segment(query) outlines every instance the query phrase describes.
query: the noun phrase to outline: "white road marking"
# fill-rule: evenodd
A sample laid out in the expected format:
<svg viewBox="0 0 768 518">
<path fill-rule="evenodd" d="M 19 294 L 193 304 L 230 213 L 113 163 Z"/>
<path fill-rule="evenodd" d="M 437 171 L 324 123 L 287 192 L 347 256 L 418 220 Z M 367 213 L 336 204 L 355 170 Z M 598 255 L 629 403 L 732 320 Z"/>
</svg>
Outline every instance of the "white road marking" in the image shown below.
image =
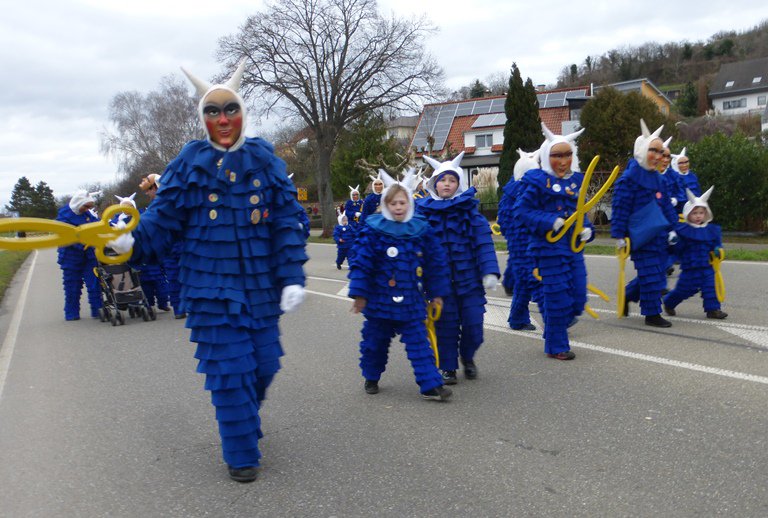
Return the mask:
<svg viewBox="0 0 768 518">
<path fill-rule="evenodd" d="M 13 312 L 12 318 L 1 348 L 0 349 L 0 400 L 1 400 L 6 379 L 15 347 L 19 329 L 22 318 L 27 296 L 38 254 L 35 250 L 34 255 L 18 300 Z"/>
</svg>

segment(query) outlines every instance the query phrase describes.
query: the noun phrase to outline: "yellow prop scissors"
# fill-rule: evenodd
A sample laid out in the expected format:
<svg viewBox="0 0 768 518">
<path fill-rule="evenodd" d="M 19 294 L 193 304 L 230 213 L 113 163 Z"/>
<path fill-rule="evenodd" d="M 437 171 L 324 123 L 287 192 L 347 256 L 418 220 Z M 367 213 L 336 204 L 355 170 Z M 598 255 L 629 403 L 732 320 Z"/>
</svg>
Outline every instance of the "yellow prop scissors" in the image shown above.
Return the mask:
<svg viewBox="0 0 768 518">
<path fill-rule="evenodd" d="M 0 237 L 0 248 L 12 250 L 29 250 L 53 247 L 63 247 L 78 243 L 88 246 L 94 247 L 97 259 L 101 262 L 109 264 L 119 264 L 127 261 L 131 255 L 131 251 L 120 255 L 110 256 L 104 255 L 104 247 L 122 234 L 129 232 L 139 224 L 139 211 L 131 206 L 112 205 L 105 210 L 100 221 L 77 226 L 53 220 L 23 217 L 0 220 L 0 232 L 42 232 L 50 235 L 27 237 L 23 238 L 9 237 Z M 132 217 L 124 229 L 116 229 L 110 225 L 110 220 L 118 213 L 126 213 Z"/>
<path fill-rule="evenodd" d="M 713 252 L 709 252 L 709 264 L 713 267 L 715 274 L 715 288 L 717 300 L 721 303 L 725 301 L 726 291 L 724 281 L 721 271 L 721 263 L 725 258 L 725 252 L 723 248 L 719 247 L 718 253 L 717 257 Z"/>
<path fill-rule="evenodd" d="M 492 224 L 491 223 L 490 227 L 492 234 L 497 235 L 501 235 L 501 230 L 500 225 L 496 222 Z"/>
<path fill-rule="evenodd" d="M 575 223 L 575 227 L 571 239 L 571 248 L 573 252 L 577 253 L 582 251 L 586 243 L 579 240 L 585 216 L 597 203 L 605 194 L 611 186 L 619 174 L 619 167 L 616 166 L 605 183 L 589 201 L 585 202 L 588 187 L 592 176 L 600 157 L 598 155 L 593 158 L 586 171 L 578 197 L 576 211 L 566 219 L 562 228 L 556 234 L 551 231 L 547 232 L 546 237 L 547 241 L 551 243 L 558 242 Z"/>
<path fill-rule="evenodd" d="M 601 298 L 606 301 L 610 301 L 610 298 L 601 290 L 591 284 L 587 284 L 587 289 Z M 599 315 L 593 310 L 589 304 L 585 304 L 584 309 L 586 313 L 595 319 L 599 319 Z M 532 272 L 533 276 L 539 281 L 542 282 L 542 277 L 539 273 L 538 268 L 534 268 Z"/>
<path fill-rule="evenodd" d="M 617 256 L 619 260 L 619 269 L 617 291 L 617 312 L 618 318 L 623 318 L 623 311 L 626 300 L 625 285 L 625 270 L 626 262 L 630 255 L 630 240 L 628 237 L 624 239 L 626 243 L 624 247 L 617 249 Z"/>
<path fill-rule="evenodd" d="M 432 303 L 427 306 L 427 316 L 426 325 L 427 333 L 431 348 L 434 354 L 436 365 L 439 369 L 440 364 L 437 343 L 437 339 L 435 327 L 435 322 L 440 318 L 443 306 Z"/>
</svg>

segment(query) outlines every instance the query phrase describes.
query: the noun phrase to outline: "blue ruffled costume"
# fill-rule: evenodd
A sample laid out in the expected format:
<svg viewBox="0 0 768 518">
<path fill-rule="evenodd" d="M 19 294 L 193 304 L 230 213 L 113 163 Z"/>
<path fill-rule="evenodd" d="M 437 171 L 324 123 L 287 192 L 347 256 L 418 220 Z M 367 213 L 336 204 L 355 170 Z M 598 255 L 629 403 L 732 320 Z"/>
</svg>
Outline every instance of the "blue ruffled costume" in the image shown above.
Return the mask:
<svg viewBox="0 0 768 518">
<path fill-rule="evenodd" d="M 176 316 L 184 314 L 181 310 L 181 300 L 180 296 L 181 290 L 181 284 L 179 280 L 180 266 L 181 255 L 184 247 L 182 242 L 177 241 L 173 245 L 170 252 L 162 261 L 162 267 L 167 282 L 168 294 L 168 298 Z"/>
<path fill-rule="evenodd" d="M 85 283 L 92 317 L 98 317 L 98 311 L 102 306 L 102 299 L 98 280 L 93 271 L 97 264 L 94 248 L 86 248 L 81 244 L 74 244 L 64 247 L 58 247 L 58 263 L 62 271 L 65 301 L 64 312 L 67 321 L 80 319 L 80 301 L 83 283 Z M 92 212 L 88 210 L 81 214 L 77 214 L 66 204 L 59 210 L 55 220 L 77 226 L 97 221 L 100 219 Z"/>
<path fill-rule="evenodd" d="M 162 173 L 163 181 L 152 204 L 152 210 L 146 213 L 133 233 L 135 240 L 132 263 L 152 263 L 165 256 L 176 241 L 183 241 L 180 263 L 181 300 L 180 310 L 189 314 L 185 326 L 191 329 L 191 340 L 197 343 L 198 372 L 206 374 L 205 389 L 210 390 L 219 425 L 224 459 L 232 468 L 258 466 L 260 456 L 258 440 L 261 436 L 259 409 L 271 380 L 280 367 L 280 357 L 283 353 L 279 340 L 278 320 L 281 313 L 279 306 L 282 288 L 291 285 L 304 285 L 305 239 L 299 223 L 299 213 L 303 210 L 296 200 L 296 190 L 286 175 L 284 162 L 274 155 L 272 146 L 261 139 L 247 138 L 240 149 L 226 153 L 215 149 L 206 141 L 191 141 Z"/>
<path fill-rule="evenodd" d="M 667 239 L 668 233 L 677 221 L 678 216 L 670 201 L 666 183 L 662 176 L 654 170 L 645 170 L 634 158 L 629 160 L 627 167 L 615 184 L 612 202 L 611 236 L 618 239 L 628 237 L 630 216 L 653 201 L 657 203 L 668 223 L 666 227 L 658 232 L 653 239 L 640 248 L 630 242 L 631 258 L 637 271 L 637 276 L 625 287 L 626 301 L 633 302 L 640 301 L 641 315 L 648 316 L 661 314 L 661 292 L 666 286 L 665 272 L 667 265 Z"/>
<path fill-rule="evenodd" d="M 700 291 L 703 301 L 704 310 L 707 312 L 719 310 L 721 306 L 717 298 L 715 288 L 715 276 L 713 268 L 709 263 L 710 253 L 722 247 L 721 232 L 720 226 L 711 223 L 703 227 L 694 227 L 685 223 L 679 223 L 675 229 L 679 237 L 679 241 L 675 246 L 681 261 L 681 272 L 675 288 L 664 297 L 663 302 L 665 306 L 673 309 L 684 300 L 694 295 Z"/>
<path fill-rule="evenodd" d="M 348 218 L 348 222 L 353 225 L 361 224 L 362 213 L 363 207 L 363 200 L 358 199 L 357 201 L 350 200 L 346 201 L 344 208 L 344 212 Z M 361 216 L 356 216 L 357 211 L 361 213 Z"/>
<path fill-rule="evenodd" d="M 162 260 L 162 265 L 160 260 L 149 263 L 141 264 L 137 269 L 140 273 L 140 278 L 142 289 L 147 299 L 149 306 L 156 306 L 160 309 L 165 310 L 169 310 L 169 284 L 163 264 L 172 260 L 170 257 L 171 251 Z M 140 214 L 145 217 L 148 209 L 140 209 Z"/>
<path fill-rule="evenodd" d="M 554 243 L 546 241 L 546 234 L 551 231 L 557 218 L 567 219 L 575 211 L 584 176 L 582 172 L 574 172 L 568 177 L 558 178 L 540 169 L 528 170 L 521 180 L 522 190 L 514 209 L 530 233 L 529 255 L 534 258 L 541 280 L 541 306 L 545 326 L 544 337 L 546 354 L 556 355 L 570 350 L 567 327 L 575 318 L 582 314 L 586 301 L 587 272 L 582 252 L 575 253 L 571 248 L 571 239 L 574 227 L 570 228 L 563 237 Z M 585 214 L 583 224 L 585 228 L 593 228 Z"/>
<path fill-rule="evenodd" d="M 451 285 L 450 295 L 444 297 L 444 305 L 441 318 L 436 322 L 436 330 L 440 360 L 440 369 L 444 371 L 457 371 L 459 356 L 466 362 L 472 361 L 483 340 L 483 319 L 486 301 L 482 280 L 485 275 L 493 274 L 499 277 L 500 273 L 489 223 L 479 211 L 479 201 L 474 198 L 476 191 L 473 187 L 451 199 L 420 198 L 416 200 L 416 211 L 427 219 L 435 235 L 447 253 L 447 263 L 440 268 L 443 275 L 450 275 Z"/>
<path fill-rule="evenodd" d="M 336 264 L 337 268 L 340 268 L 345 259 L 350 260 L 358 229 L 356 226 L 348 225 L 341 225 L 339 224 L 334 227 L 333 238 L 337 245 L 337 253 Z"/>
<path fill-rule="evenodd" d="M 367 217 L 375 213 L 381 202 L 382 194 L 370 193 L 363 201 L 362 215 L 360 219 L 361 223 L 364 222 Z"/>
<path fill-rule="evenodd" d="M 528 248 L 530 241 L 530 234 L 522 219 L 514 210 L 516 202 L 525 187 L 522 181 L 510 181 L 504 186 L 502 197 L 499 203 L 497 221 L 506 240 L 509 254 L 503 278 L 503 283 L 512 293 L 512 299 L 508 321 L 511 328 L 520 329 L 531 323 L 528 305 L 539 284 L 533 274 L 535 266 L 534 259 L 528 254 Z"/>
<path fill-rule="evenodd" d="M 368 301 L 362 312 L 366 318 L 362 331 L 360 366 L 365 380 L 378 381 L 386 367 L 390 342 L 399 333 L 414 371 L 416 382 L 423 393 L 443 385 L 427 335 L 425 324 L 426 314 L 426 298 L 445 297 L 450 291 L 448 278 L 445 274 L 446 257 L 443 248 L 430 230 L 427 222 L 417 216 L 406 222 L 397 222 L 385 219 L 380 213 L 368 217 L 357 239 L 354 256 L 350 259 L 349 284 L 350 298 L 361 297 Z"/>
</svg>

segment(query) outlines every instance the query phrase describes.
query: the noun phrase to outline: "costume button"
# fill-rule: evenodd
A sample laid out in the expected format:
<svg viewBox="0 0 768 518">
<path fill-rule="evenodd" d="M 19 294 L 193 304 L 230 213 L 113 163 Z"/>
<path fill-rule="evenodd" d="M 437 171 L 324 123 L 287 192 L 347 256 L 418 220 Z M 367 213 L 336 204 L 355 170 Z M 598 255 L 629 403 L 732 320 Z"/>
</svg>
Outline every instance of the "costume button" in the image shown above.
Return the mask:
<svg viewBox="0 0 768 518">
<path fill-rule="evenodd" d="M 395 247 L 389 247 L 386 251 L 387 255 L 392 258 L 397 257 L 399 253 L 398 249 Z"/>
<path fill-rule="evenodd" d="M 259 209 L 254 209 L 251 213 L 250 217 L 252 224 L 258 224 L 261 219 L 261 213 Z"/>
<path fill-rule="evenodd" d="M 233 182 L 237 181 L 236 180 L 236 173 L 234 172 L 228 171 L 230 181 Z"/>
<path fill-rule="evenodd" d="M 417 277 L 421 277 L 423 273 L 423 270 L 421 266 L 420 266 L 416 268 L 416 273 Z"/>
<path fill-rule="evenodd" d="M 216 193 L 212 193 L 210 194 L 209 194 L 208 198 L 210 202 L 214 202 L 218 201 L 219 198 L 217 194 Z"/>
<path fill-rule="evenodd" d="M 260 200 L 260 198 L 259 196 L 254 194 L 250 198 L 250 203 L 254 205 L 258 204 Z"/>
<path fill-rule="evenodd" d="M 261 183 L 259 179 L 254 179 L 253 182 L 253 186 L 258 188 L 259 187 L 261 186 Z"/>
<path fill-rule="evenodd" d="M 217 217 L 217 211 L 214 209 L 213 209 L 209 211 L 209 216 L 211 220 L 215 220 Z"/>
<path fill-rule="evenodd" d="M 220 168 L 223 162 L 223 158 L 220 158 L 217 162 L 216 164 L 217 168 Z"/>
</svg>

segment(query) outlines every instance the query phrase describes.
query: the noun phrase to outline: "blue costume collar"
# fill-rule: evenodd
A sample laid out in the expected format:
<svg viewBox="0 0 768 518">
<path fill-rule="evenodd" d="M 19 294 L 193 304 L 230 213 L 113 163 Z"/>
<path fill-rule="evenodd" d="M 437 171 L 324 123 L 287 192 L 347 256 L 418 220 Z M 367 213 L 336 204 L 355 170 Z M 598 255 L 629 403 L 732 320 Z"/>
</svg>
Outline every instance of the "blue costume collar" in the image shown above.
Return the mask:
<svg viewBox="0 0 768 518">
<path fill-rule="evenodd" d="M 397 238 L 407 238 L 418 237 L 423 235 L 429 225 L 426 220 L 416 215 L 406 222 L 398 222 L 386 219 L 380 214 L 373 214 L 366 218 L 365 223 L 375 231 Z"/>
</svg>

